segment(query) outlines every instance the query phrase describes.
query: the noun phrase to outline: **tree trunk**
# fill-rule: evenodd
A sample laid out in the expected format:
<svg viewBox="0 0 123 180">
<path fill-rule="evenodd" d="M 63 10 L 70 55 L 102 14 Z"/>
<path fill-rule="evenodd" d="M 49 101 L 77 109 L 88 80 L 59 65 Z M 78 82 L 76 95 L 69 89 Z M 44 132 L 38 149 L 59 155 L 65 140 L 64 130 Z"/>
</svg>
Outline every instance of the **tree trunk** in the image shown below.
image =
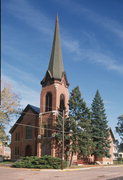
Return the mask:
<svg viewBox="0 0 123 180">
<path fill-rule="evenodd" d="M 72 150 L 70 161 L 69 167 L 71 167 L 72 164 L 73 152 Z"/>
</svg>

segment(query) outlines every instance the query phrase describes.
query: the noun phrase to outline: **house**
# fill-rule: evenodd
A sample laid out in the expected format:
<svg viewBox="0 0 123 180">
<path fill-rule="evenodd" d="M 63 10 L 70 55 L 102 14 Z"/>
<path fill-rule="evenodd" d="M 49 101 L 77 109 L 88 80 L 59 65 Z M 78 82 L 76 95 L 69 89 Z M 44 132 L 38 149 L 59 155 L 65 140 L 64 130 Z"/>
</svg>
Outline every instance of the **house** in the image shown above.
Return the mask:
<svg viewBox="0 0 123 180">
<path fill-rule="evenodd" d="M 120 145 L 118 145 L 118 158 L 123 158 L 123 143 L 120 143 Z"/>
<path fill-rule="evenodd" d="M 118 155 L 119 158 L 123 158 L 123 152 L 119 152 Z"/>
<path fill-rule="evenodd" d="M 12 139 L 11 140 L 11 150 L 12 154 L 11 155 L 12 159 L 17 159 L 22 156 L 31 156 L 31 155 L 40 157 L 44 155 L 50 155 L 56 157 L 61 156 L 60 152 L 59 152 L 55 142 L 54 135 L 55 131 L 54 128 L 57 116 L 56 112 L 60 109 L 61 111 L 65 110 L 68 114 L 69 107 L 68 106 L 68 101 L 69 97 L 68 93 L 69 81 L 68 83 L 66 72 L 65 74 L 62 58 L 60 43 L 60 37 L 58 17 L 57 16 L 56 20 L 52 50 L 48 68 L 44 77 L 41 82 L 42 88 L 40 96 L 40 109 L 36 107 L 31 105 L 27 105 L 22 114 L 10 131 Z M 113 146 L 114 138 L 113 133 L 110 133 L 110 138 L 112 143 L 111 145 L 110 152 L 113 157 Z M 74 155 L 73 160 L 77 162 L 77 155 Z M 104 161 L 107 163 L 107 159 L 99 159 L 100 162 Z M 111 163 L 113 159 L 109 159 L 110 163 Z"/>
<path fill-rule="evenodd" d="M 98 164 L 98 160 L 101 164 L 105 165 L 108 164 L 113 164 L 113 161 L 116 160 L 117 160 L 118 154 L 118 148 L 115 142 L 116 142 L 116 140 L 113 133 L 111 128 L 109 128 L 109 136 L 110 144 L 110 148 L 109 155 L 110 153 L 110 158 L 105 157 L 99 158 L 96 159 L 96 160 Z"/>
<path fill-rule="evenodd" d="M 10 147 L 6 144 L 2 142 L 0 142 L 0 155 L 1 159 L 10 159 L 11 155 L 11 151 Z"/>
</svg>

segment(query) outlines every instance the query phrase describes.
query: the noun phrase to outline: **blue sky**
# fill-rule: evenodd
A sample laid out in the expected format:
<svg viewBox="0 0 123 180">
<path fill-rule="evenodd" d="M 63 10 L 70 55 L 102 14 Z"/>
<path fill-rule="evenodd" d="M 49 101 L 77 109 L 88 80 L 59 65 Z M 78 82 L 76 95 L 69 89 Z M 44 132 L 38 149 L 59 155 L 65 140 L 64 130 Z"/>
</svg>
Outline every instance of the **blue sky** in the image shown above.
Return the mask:
<svg viewBox="0 0 123 180">
<path fill-rule="evenodd" d="M 24 107 L 28 104 L 39 106 L 40 95 L 41 87 L 40 82 L 43 78 L 47 69 L 50 57 L 51 50 L 54 30 L 55 19 L 58 12 L 60 27 L 61 39 L 62 53 L 65 70 L 70 83 L 69 92 L 77 85 L 80 87 L 82 95 L 88 106 L 90 107 L 96 91 L 98 88 L 104 102 L 108 121 L 113 130 L 115 135 L 117 136 L 114 130 L 117 123 L 117 117 L 123 113 L 123 0 L 92 0 L 67 0 L 65 1 L 57 0 L 3 0 L 2 2 L 2 78 L 13 85 L 13 90 L 21 96 L 21 103 Z"/>
</svg>

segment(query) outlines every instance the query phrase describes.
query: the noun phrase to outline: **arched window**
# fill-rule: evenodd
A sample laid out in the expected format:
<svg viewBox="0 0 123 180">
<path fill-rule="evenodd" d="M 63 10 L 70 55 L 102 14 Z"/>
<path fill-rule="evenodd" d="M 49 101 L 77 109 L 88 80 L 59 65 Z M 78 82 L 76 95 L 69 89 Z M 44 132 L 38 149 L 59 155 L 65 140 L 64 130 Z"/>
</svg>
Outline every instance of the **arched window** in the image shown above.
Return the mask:
<svg viewBox="0 0 123 180">
<path fill-rule="evenodd" d="M 48 111 L 52 111 L 52 95 L 49 91 L 46 96 L 46 102 L 45 111 L 47 112 Z"/>
<path fill-rule="evenodd" d="M 65 99 L 64 94 L 61 94 L 60 97 L 60 110 L 62 113 L 64 109 L 65 111 Z"/>
</svg>

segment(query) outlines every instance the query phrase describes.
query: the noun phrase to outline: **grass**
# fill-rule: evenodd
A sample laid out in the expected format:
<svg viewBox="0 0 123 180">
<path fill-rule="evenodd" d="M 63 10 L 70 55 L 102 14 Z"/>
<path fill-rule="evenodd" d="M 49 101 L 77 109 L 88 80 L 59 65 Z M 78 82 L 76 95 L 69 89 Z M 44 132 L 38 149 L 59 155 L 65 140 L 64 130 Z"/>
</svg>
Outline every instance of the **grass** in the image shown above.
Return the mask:
<svg viewBox="0 0 123 180">
<path fill-rule="evenodd" d="M 2 162 L 0 162 L 0 165 L 12 165 L 14 162 L 10 160 L 6 160 Z"/>
<path fill-rule="evenodd" d="M 123 161 L 114 161 L 114 165 L 118 165 L 123 164 Z"/>
</svg>

